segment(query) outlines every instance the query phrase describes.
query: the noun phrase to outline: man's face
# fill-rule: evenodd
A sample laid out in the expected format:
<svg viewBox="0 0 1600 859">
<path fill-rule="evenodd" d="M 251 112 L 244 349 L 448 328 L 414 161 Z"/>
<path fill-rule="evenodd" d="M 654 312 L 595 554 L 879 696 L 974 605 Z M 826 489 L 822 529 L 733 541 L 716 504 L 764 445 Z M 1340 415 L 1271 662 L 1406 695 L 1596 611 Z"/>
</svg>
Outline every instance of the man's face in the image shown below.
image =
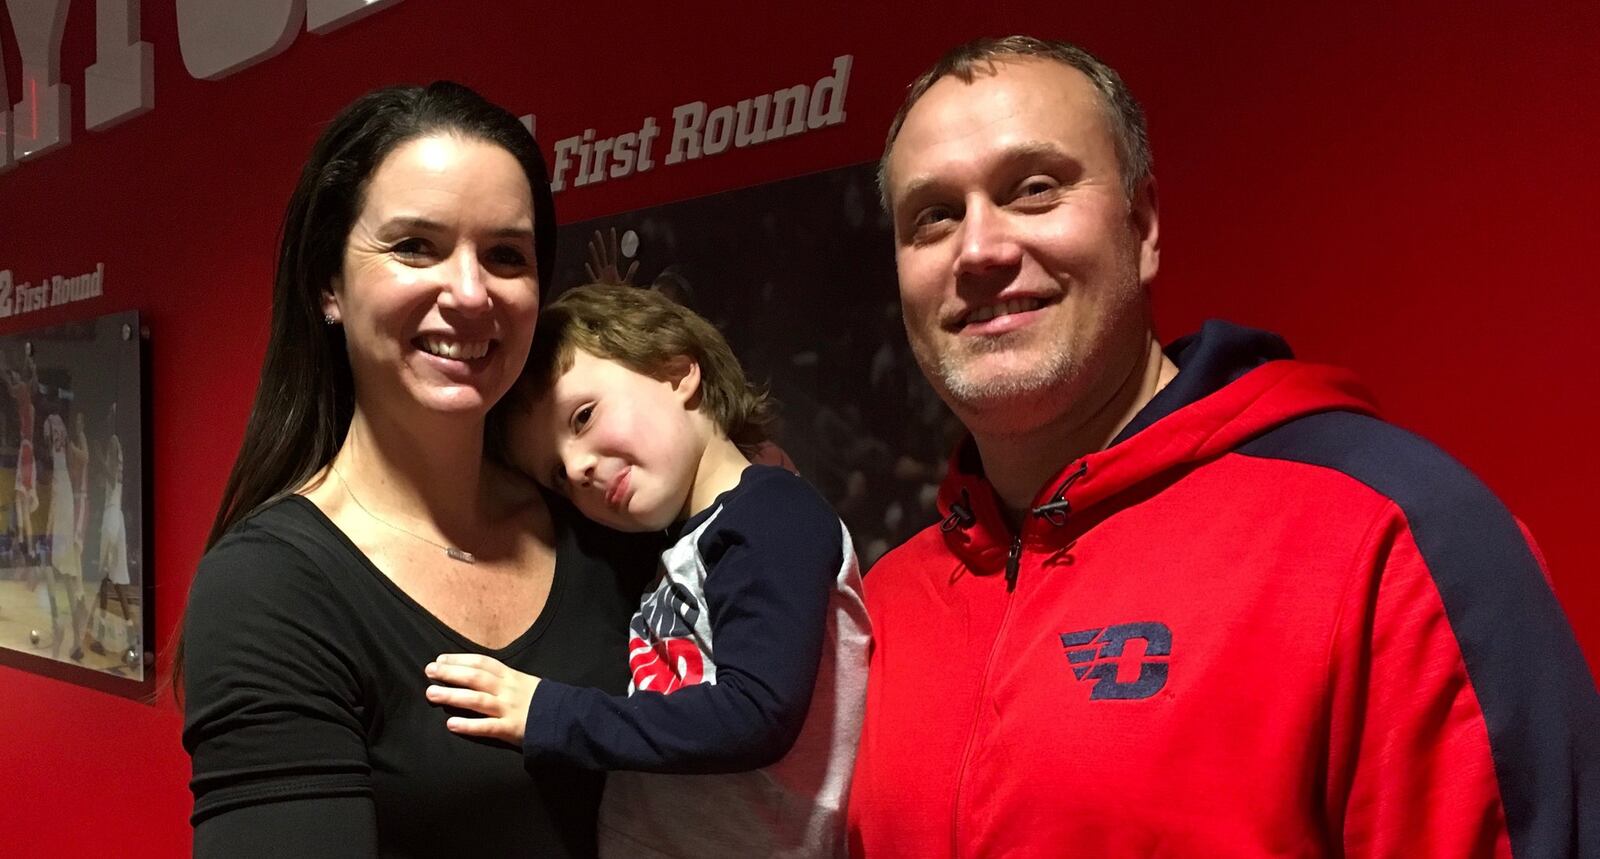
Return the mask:
<svg viewBox="0 0 1600 859">
<path fill-rule="evenodd" d="M 1155 275 L 1158 259 L 1154 190 L 1147 182 L 1130 202 L 1124 190 L 1111 124 L 1091 82 L 1076 70 L 1054 61 L 1021 58 L 999 62 L 967 84 L 954 76 L 941 79 L 913 106 L 889 157 L 888 198 L 893 212 L 900 290 L 908 339 L 926 376 L 974 431 L 1023 431 L 1066 410 L 1097 410 L 1107 401 L 1145 353 L 1150 337 L 1144 285 Z"/>
</svg>

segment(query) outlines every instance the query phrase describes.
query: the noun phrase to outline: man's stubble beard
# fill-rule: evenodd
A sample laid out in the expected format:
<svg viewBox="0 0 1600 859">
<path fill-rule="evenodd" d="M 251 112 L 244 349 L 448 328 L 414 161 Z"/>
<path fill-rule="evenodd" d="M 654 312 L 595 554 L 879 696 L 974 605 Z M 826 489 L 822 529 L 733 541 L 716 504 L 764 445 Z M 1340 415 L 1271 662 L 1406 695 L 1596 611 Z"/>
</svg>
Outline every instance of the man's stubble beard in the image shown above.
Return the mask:
<svg viewBox="0 0 1600 859">
<path fill-rule="evenodd" d="M 959 412 L 988 412 L 998 409 L 1025 409 L 1037 396 L 1072 387 L 1072 382 L 1083 370 L 1064 342 L 1052 343 L 1038 353 L 1037 359 L 1025 367 L 982 373 L 976 365 L 989 356 L 1008 351 L 1026 349 L 1025 339 L 1031 332 L 1014 332 L 974 341 L 964 348 L 960 347 L 929 356 L 918 350 L 918 358 L 952 408 Z"/>
<path fill-rule="evenodd" d="M 937 343 L 908 338 L 921 369 L 944 401 L 975 435 L 1010 436 L 1032 432 L 1043 422 L 1102 405 L 1096 401 L 1115 393 L 1101 390 L 1105 385 L 1104 375 L 1122 370 L 1118 344 L 1138 332 L 1148 332 L 1148 316 L 1142 298 L 1145 292 L 1131 264 L 1119 279 L 1118 291 L 1123 295 L 1092 330 L 1080 332 L 1022 330 L 966 342 L 948 339 L 942 351 Z M 976 366 L 988 356 L 1009 351 L 1020 357 L 1033 353 L 1028 365 L 991 368 L 985 373 Z M 1033 344 L 1027 338 L 1044 334 L 1050 337 L 1047 343 Z"/>
</svg>

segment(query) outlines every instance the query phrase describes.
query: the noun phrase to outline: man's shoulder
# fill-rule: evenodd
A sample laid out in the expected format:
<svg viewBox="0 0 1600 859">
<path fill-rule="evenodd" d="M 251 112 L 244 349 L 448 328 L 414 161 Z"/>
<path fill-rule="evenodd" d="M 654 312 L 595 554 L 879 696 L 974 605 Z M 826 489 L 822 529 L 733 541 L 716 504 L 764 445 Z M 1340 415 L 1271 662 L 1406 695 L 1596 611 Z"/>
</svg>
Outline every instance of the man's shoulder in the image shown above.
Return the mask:
<svg viewBox="0 0 1600 859">
<path fill-rule="evenodd" d="M 1331 470 L 1373 491 L 1399 505 L 1414 527 L 1423 523 L 1443 525 L 1469 508 L 1508 517 L 1503 505 L 1472 471 L 1424 437 L 1372 416 L 1344 411 L 1327 411 L 1302 416 L 1267 431 L 1238 447 L 1237 454 Z"/>
<path fill-rule="evenodd" d="M 1435 445 L 1413 433 L 1369 416 L 1331 410 L 1292 420 L 1240 446 L 1237 453 L 1323 470 L 1377 495 L 1393 506 L 1386 506 L 1408 548 L 1389 559 L 1417 557 L 1441 594 L 1459 634 L 1488 634 L 1461 626 L 1461 613 L 1471 607 L 1492 607 L 1479 616 L 1502 616 L 1509 611 L 1531 612 L 1536 605 L 1543 614 L 1537 623 L 1563 626 L 1539 556 L 1521 523 L 1479 478 Z"/>
</svg>

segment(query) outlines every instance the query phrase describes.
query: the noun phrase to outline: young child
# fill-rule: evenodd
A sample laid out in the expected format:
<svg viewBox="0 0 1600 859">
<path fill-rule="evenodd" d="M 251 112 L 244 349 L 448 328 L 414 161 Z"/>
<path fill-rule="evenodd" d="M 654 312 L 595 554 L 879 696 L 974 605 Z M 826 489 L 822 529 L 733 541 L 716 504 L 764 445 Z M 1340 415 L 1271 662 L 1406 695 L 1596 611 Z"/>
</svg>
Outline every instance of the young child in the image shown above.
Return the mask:
<svg viewBox="0 0 1600 859">
<path fill-rule="evenodd" d="M 673 543 L 661 554 L 661 575 L 630 623 L 630 691 L 619 697 L 521 674 L 484 655 L 448 653 L 426 667 L 431 702 L 486 714 L 486 718 L 450 717 L 453 732 L 519 743 L 527 758 L 611 771 L 600 813 L 601 854 L 635 856 L 843 856 L 846 852 L 843 816 L 864 704 L 870 634 L 851 537 L 827 503 L 801 478 L 783 469 L 749 464 L 744 452 L 761 443 L 771 407 L 764 395 L 752 389 L 723 337 L 706 320 L 656 293 L 633 287 L 595 285 L 569 291 L 542 311 L 528 365 L 510 397 L 504 444 L 512 462 L 595 521 L 624 532 L 667 529 Z"/>
</svg>

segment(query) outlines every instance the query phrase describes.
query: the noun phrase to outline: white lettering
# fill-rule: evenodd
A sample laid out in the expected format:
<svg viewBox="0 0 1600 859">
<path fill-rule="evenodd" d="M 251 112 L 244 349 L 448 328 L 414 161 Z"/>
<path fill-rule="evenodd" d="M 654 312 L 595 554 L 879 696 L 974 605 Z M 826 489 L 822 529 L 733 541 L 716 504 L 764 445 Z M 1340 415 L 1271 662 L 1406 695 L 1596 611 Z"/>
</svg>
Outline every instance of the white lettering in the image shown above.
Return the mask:
<svg viewBox="0 0 1600 859">
<path fill-rule="evenodd" d="M 808 102 L 809 87 L 802 84 L 774 92 L 774 107 L 772 121 L 766 132 L 766 140 L 774 140 L 790 135 L 801 133 L 806 130 L 805 110 Z"/>
<path fill-rule="evenodd" d="M 616 137 L 612 147 L 612 153 L 617 162 L 610 168 L 609 174 L 610 178 L 621 178 L 633 173 L 636 155 L 633 148 L 637 145 L 638 134 L 633 133 L 626 133 Z"/>
<path fill-rule="evenodd" d="M 676 107 L 673 111 L 674 126 L 669 153 L 664 162 L 670 166 L 687 159 L 692 160 L 701 157 L 700 133 L 706 117 L 707 104 L 703 101 L 697 101 Z"/>
<path fill-rule="evenodd" d="M 737 120 L 734 142 L 735 149 L 763 142 L 766 138 L 766 122 L 771 99 L 771 95 L 763 95 L 753 100 L 747 99 L 739 101 L 736 106 Z"/>
<path fill-rule="evenodd" d="M 192 77 L 205 80 L 218 80 L 281 53 L 293 43 L 305 18 L 305 0 L 176 0 L 179 46 L 186 68 Z"/>
<path fill-rule="evenodd" d="M 734 123 L 734 111 L 732 106 L 721 106 L 711 111 L 707 119 L 703 147 L 705 155 L 716 155 L 726 150 L 731 142 Z"/>
<path fill-rule="evenodd" d="M 43 277 L 37 287 L 28 282 L 15 283 L 11 270 L 0 270 L 0 318 L 32 312 L 41 309 L 94 298 L 103 295 L 104 263 L 97 263 L 94 271 L 74 276 L 51 275 Z"/>
<path fill-rule="evenodd" d="M 12 152 L 17 160 L 33 158 L 70 143 L 70 86 L 60 83 L 60 52 L 69 0 L 6 0 L 21 59 L 22 77 L 22 101 L 15 103 L 11 141 Z"/>
<path fill-rule="evenodd" d="M 100 295 L 100 280 L 103 270 L 103 263 L 92 273 L 69 278 L 57 276 L 52 279 L 52 287 L 51 306 L 55 306 L 80 301 Z"/>
<path fill-rule="evenodd" d="M 581 140 L 579 136 L 573 136 L 556 141 L 554 153 L 555 153 L 551 189 L 553 193 L 563 191 L 566 186 L 565 176 L 570 164 L 571 156 L 577 152 Z"/>
<path fill-rule="evenodd" d="M 827 127 L 843 123 L 853 55 L 835 56 L 830 71 L 811 84 L 799 84 L 724 105 L 713 106 L 702 100 L 679 105 L 672 110 L 672 129 L 665 163 L 669 166 Z M 653 117 L 645 117 L 637 131 L 600 138 L 593 127 L 556 142 L 554 150 L 552 191 L 559 192 L 569 185 L 579 187 L 646 172 L 655 167 L 651 146 L 662 130 Z"/>
<path fill-rule="evenodd" d="M 308 31 L 321 35 L 332 31 L 383 9 L 397 4 L 401 0 L 308 0 L 306 15 L 306 27 Z"/>
<path fill-rule="evenodd" d="M 834 74 L 820 79 L 814 87 L 809 104 L 807 119 L 807 128 L 813 131 L 825 126 L 840 124 L 845 120 L 844 104 L 849 75 L 853 62 L 853 55 L 844 55 L 835 58 L 833 64 Z M 822 106 L 829 95 L 833 96 L 831 104 L 825 111 Z"/>
<path fill-rule="evenodd" d="M 150 110 L 154 101 L 154 49 L 151 43 L 140 40 L 140 0 L 98 0 L 96 10 L 97 53 L 95 62 L 84 71 L 85 127 L 90 130 L 102 130 Z"/>
<path fill-rule="evenodd" d="M 567 187 L 570 173 L 572 187 L 579 187 L 645 171 L 654 166 L 650 158 L 650 145 L 661 130 L 652 117 L 646 117 L 638 131 L 597 139 L 595 129 L 585 129 L 582 134 L 559 140 L 555 143 L 551 192 L 560 192 Z"/>
<path fill-rule="evenodd" d="M 398 4 L 402 0 L 175 0 L 180 53 L 191 76 L 207 80 L 218 80 L 281 53 L 293 43 L 303 22 L 313 32 L 326 33 Z M 0 63 L 0 174 L 21 162 L 71 144 L 71 87 L 61 82 L 60 55 L 70 0 L 5 0 L 21 66 L 20 102 L 8 104 L 11 89 L 4 66 Z M 154 108 L 154 45 L 141 39 L 141 0 L 96 0 L 96 61 L 84 69 L 84 128 L 100 131 Z"/>
<path fill-rule="evenodd" d="M 27 283 L 20 284 L 15 288 L 16 300 L 16 314 L 28 313 L 48 306 L 49 291 L 48 278 L 35 288 Z"/>
<path fill-rule="evenodd" d="M 606 180 L 605 171 L 607 157 L 614 143 L 614 138 L 605 138 L 595 142 L 594 147 L 595 158 L 592 171 L 588 174 L 588 181 L 599 182 Z"/>
<path fill-rule="evenodd" d="M 579 164 L 577 175 L 573 181 L 573 185 L 580 187 L 590 183 L 590 160 L 593 148 L 594 129 L 586 129 L 582 134 L 578 148 Z"/>
<path fill-rule="evenodd" d="M 650 156 L 650 151 L 652 143 L 659 134 L 660 130 L 653 117 L 646 117 L 639 133 L 640 139 L 640 144 L 637 162 L 637 172 L 646 172 L 654 168 L 655 163 Z"/>
</svg>

